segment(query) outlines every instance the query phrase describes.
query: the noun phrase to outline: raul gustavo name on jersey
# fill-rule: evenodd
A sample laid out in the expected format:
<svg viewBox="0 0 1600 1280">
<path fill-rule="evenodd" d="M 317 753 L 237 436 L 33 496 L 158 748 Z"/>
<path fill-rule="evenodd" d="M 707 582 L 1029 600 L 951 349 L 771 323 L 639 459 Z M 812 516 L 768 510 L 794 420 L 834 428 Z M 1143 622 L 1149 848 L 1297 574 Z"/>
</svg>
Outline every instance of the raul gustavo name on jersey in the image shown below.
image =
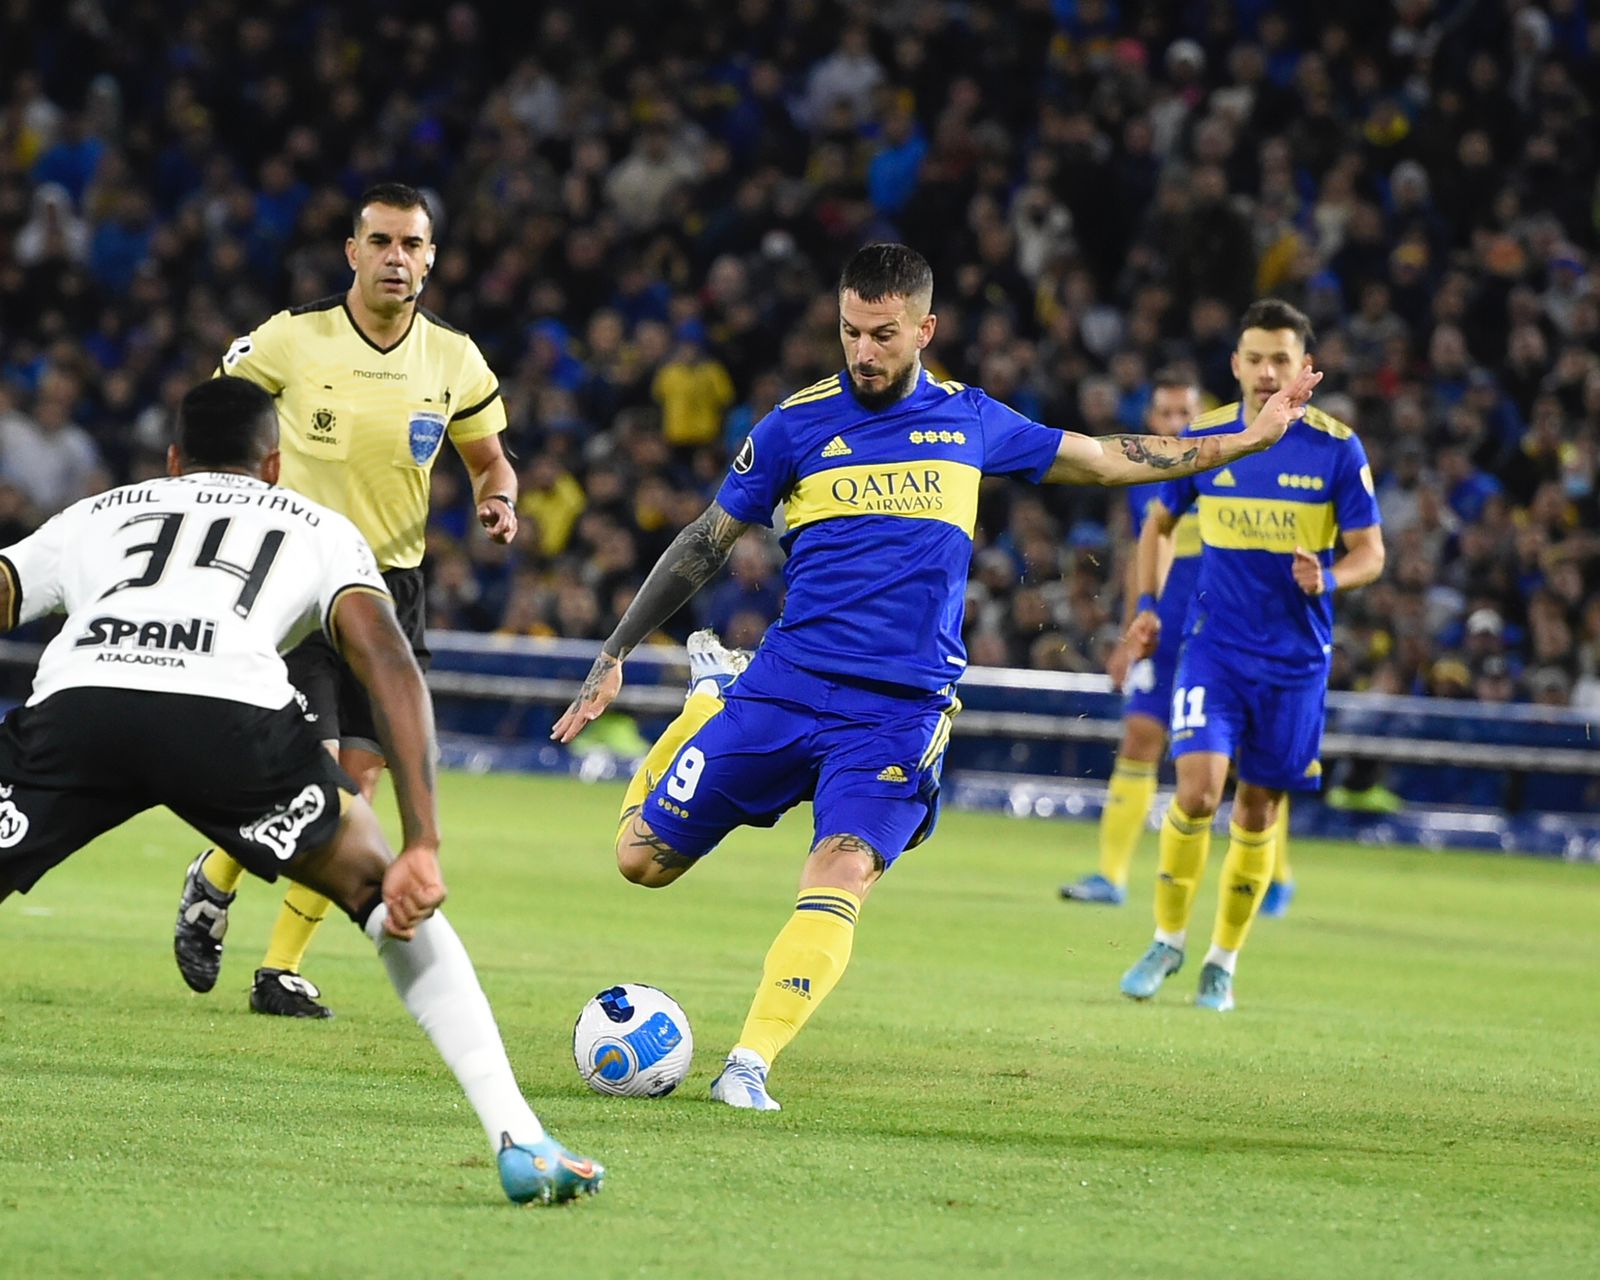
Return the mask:
<svg viewBox="0 0 1600 1280">
<path fill-rule="evenodd" d="M 320 513 L 288 491 L 277 488 L 259 489 L 252 490 L 222 490 L 200 489 L 195 494 L 196 505 L 246 505 L 298 517 L 311 527 L 318 527 L 323 522 Z M 156 505 L 164 501 L 160 492 L 152 488 L 128 487 L 111 491 L 94 500 L 90 510 L 94 514 L 120 506 Z M 208 479 L 217 480 L 221 473 L 207 473 Z"/>
</svg>

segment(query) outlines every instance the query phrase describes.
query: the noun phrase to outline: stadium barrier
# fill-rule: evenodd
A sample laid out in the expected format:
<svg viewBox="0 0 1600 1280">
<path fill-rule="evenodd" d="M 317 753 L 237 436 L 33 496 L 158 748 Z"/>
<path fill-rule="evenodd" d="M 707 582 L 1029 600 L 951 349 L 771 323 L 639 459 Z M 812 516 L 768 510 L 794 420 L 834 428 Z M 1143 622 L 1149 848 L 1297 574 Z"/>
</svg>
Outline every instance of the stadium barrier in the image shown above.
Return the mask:
<svg viewBox="0 0 1600 1280">
<path fill-rule="evenodd" d="M 1594 816 L 1600 788 L 1600 741 L 1592 716 L 1574 709 L 1335 692 L 1330 694 L 1323 760 L 1333 782 L 1355 761 L 1379 765 L 1385 784 L 1408 802 L 1398 813 L 1356 813 L 1301 801 L 1293 806 L 1296 832 L 1372 842 L 1477 848 L 1600 861 L 1600 817 Z M 1121 700 L 1106 676 L 972 667 L 958 686 L 965 709 L 955 720 L 946 769 L 947 791 L 954 804 L 1038 816 L 1096 817 L 1121 731 Z M 428 634 L 435 661 L 429 676 L 453 761 L 470 767 L 569 770 L 593 779 L 627 774 L 635 758 L 625 746 L 570 753 L 548 741 L 549 727 L 571 698 L 600 648 L 596 642 L 438 632 Z M 632 655 L 616 710 L 641 722 L 635 751 L 681 708 L 687 657 L 681 647 L 643 646 Z M 1151 809 L 1158 820 L 1164 800 Z"/>
<path fill-rule="evenodd" d="M 1476 848 L 1600 862 L 1600 741 L 1593 716 L 1577 709 L 1331 692 L 1322 758 L 1330 781 L 1355 761 L 1379 765 L 1384 784 L 1407 802 L 1397 813 L 1352 813 L 1302 799 L 1292 807 L 1295 831 L 1372 843 Z M 427 678 L 435 697 L 444 762 L 455 767 L 573 773 L 591 781 L 628 775 L 645 746 L 682 705 L 687 654 L 676 646 L 643 646 L 629 657 L 626 683 L 614 706 L 616 732 L 589 732 L 570 751 L 549 741 L 550 728 L 600 651 L 598 642 L 433 631 L 426 637 L 434 658 Z M 952 804 L 1041 817 L 1097 818 L 1121 728 L 1121 700 L 1104 675 L 974 667 L 960 681 L 963 712 L 956 718 L 946 764 L 946 791 Z M 41 645 L 0 640 L 0 666 L 32 670 Z M 1152 809 L 1153 826 L 1165 805 L 1165 790 Z"/>
</svg>

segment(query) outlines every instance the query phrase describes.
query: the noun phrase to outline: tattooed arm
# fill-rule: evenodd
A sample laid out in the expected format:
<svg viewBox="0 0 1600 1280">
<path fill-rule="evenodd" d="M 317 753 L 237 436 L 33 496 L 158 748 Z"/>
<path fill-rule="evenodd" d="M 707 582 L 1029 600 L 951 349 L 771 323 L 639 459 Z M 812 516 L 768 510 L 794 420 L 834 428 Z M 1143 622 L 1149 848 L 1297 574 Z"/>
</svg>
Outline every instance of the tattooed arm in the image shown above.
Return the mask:
<svg viewBox="0 0 1600 1280">
<path fill-rule="evenodd" d="M 1265 449 L 1282 437 L 1290 422 L 1300 418 L 1321 375 L 1306 368 L 1289 386 L 1271 396 L 1248 428 L 1238 433 L 1197 437 L 1165 437 L 1142 435 L 1089 436 L 1065 432 L 1055 461 L 1045 478 L 1049 482 L 1122 486 L 1178 478 L 1219 467 L 1248 454 Z"/>
<path fill-rule="evenodd" d="M 725 563 L 735 542 L 748 527 L 713 501 L 704 513 L 681 532 L 656 563 L 594 663 L 577 696 L 553 728 L 551 737 L 563 743 L 571 742 L 586 725 L 602 713 L 622 688 L 622 661 L 641 642 L 680 609 Z"/>
</svg>

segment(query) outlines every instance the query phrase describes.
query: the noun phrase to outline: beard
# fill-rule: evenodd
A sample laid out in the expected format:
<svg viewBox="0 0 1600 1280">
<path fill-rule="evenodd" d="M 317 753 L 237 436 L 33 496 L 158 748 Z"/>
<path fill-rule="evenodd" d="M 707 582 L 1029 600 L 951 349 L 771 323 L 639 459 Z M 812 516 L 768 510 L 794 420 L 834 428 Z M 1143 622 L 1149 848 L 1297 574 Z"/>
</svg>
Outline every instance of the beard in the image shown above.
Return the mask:
<svg viewBox="0 0 1600 1280">
<path fill-rule="evenodd" d="M 919 361 L 911 360 L 905 369 L 891 381 L 887 381 L 878 390 L 869 390 L 862 387 L 853 368 L 850 371 L 852 390 L 858 402 L 869 411 L 880 411 L 904 399 L 911 391 L 919 369 Z"/>
</svg>

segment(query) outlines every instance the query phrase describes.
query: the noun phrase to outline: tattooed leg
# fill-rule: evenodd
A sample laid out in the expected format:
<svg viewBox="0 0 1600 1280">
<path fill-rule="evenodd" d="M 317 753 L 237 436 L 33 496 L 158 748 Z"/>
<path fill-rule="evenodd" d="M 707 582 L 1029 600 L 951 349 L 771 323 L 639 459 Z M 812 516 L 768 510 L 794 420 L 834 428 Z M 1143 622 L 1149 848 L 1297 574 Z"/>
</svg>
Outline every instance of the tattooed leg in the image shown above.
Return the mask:
<svg viewBox="0 0 1600 1280">
<path fill-rule="evenodd" d="M 802 890 L 831 887 L 844 889 L 863 900 L 872 886 L 882 874 L 887 864 L 883 854 L 863 838 L 848 833 L 825 836 L 817 842 L 807 860 L 800 884 Z"/>
<path fill-rule="evenodd" d="M 633 883 L 652 888 L 664 887 L 672 883 L 696 864 L 698 858 L 682 854 L 653 832 L 635 811 L 626 822 L 616 850 L 619 869 L 624 877 Z"/>
</svg>

